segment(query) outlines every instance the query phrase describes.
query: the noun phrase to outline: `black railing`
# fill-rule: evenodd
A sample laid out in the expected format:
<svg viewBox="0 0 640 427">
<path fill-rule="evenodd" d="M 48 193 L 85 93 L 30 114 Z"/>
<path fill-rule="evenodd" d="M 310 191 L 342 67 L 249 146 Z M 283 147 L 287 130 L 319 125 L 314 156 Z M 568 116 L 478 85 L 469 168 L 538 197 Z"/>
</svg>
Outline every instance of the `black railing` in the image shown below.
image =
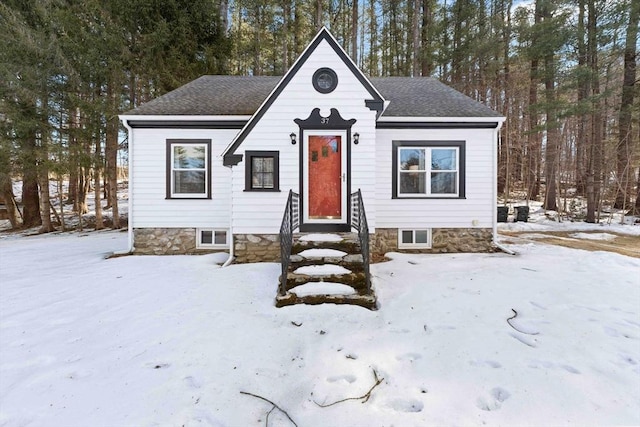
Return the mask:
<svg viewBox="0 0 640 427">
<path fill-rule="evenodd" d="M 360 189 L 358 191 L 351 194 L 351 227 L 356 229 L 358 233 L 358 237 L 361 249 L 366 280 L 367 291 L 370 291 L 371 284 L 370 275 L 370 265 L 369 261 L 370 257 L 369 236 L 369 231 L 361 192 Z"/>
<path fill-rule="evenodd" d="M 290 190 L 287 201 L 279 234 L 281 254 L 281 273 L 279 287 L 278 291 L 279 295 L 284 296 L 286 292 L 287 273 L 289 268 L 291 252 L 293 243 L 293 231 L 299 227 L 299 195 L 291 190 Z"/>
</svg>

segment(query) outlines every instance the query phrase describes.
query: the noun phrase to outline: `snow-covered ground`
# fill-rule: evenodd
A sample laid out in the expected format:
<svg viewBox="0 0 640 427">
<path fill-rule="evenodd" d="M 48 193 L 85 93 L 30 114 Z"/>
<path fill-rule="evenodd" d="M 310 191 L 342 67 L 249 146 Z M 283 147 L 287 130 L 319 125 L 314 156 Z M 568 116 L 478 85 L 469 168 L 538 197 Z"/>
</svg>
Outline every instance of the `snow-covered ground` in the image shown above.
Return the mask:
<svg viewBox="0 0 640 427">
<path fill-rule="evenodd" d="M 520 255 L 492 254 L 422 255 L 391 254 L 392 261 L 371 266 L 380 309 L 374 312 L 359 307 L 327 305 L 274 308 L 279 264 L 218 265 L 226 256 L 134 256 L 104 259 L 106 253 L 126 248 L 126 233 L 110 231 L 0 239 L 0 426 L 267 426 L 293 426 L 286 416 L 264 400 L 241 392 L 262 396 L 283 408 L 298 426 L 553 425 L 640 425 L 640 259 L 604 252 L 589 252 L 535 243 L 506 245 Z M 364 396 L 376 383 L 376 377 L 383 381 L 370 392 L 370 399 L 348 400 L 322 409 L 319 405 Z"/>
</svg>

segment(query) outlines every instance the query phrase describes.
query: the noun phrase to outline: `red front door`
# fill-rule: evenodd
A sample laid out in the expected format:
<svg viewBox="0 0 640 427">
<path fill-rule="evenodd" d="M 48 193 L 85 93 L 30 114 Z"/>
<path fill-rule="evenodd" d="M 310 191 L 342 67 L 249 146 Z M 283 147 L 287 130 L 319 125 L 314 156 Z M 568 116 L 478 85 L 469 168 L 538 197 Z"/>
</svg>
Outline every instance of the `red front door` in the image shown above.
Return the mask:
<svg viewBox="0 0 640 427">
<path fill-rule="evenodd" d="M 309 219 L 342 219 L 342 181 L 343 177 L 342 164 L 342 152 L 341 135 L 333 136 L 309 136 L 308 149 L 308 211 Z"/>
</svg>

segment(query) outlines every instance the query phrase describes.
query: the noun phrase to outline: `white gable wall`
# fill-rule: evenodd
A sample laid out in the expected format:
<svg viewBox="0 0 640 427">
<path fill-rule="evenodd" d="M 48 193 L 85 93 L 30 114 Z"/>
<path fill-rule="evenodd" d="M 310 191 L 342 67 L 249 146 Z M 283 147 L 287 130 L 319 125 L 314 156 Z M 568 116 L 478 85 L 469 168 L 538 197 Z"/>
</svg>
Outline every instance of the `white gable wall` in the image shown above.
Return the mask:
<svg viewBox="0 0 640 427">
<path fill-rule="evenodd" d="M 382 228 L 491 228 L 495 214 L 493 157 L 494 129 L 378 129 L 377 136 L 376 177 L 378 186 L 376 193 L 377 217 L 376 226 Z M 466 141 L 466 182 L 465 199 L 392 199 L 392 141 Z"/>
<path fill-rule="evenodd" d="M 229 168 L 222 165 L 221 153 L 237 133 L 237 130 L 179 129 L 146 129 L 134 128 L 130 146 L 132 195 L 131 203 L 133 228 L 193 228 L 197 227 L 208 228 L 228 228 L 230 224 L 230 192 L 231 174 Z M 166 199 L 166 143 L 167 139 L 210 139 L 212 143 L 211 199 L 190 200 L 186 199 Z"/>
<path fill-rule="evenodd" d="M 364 101 L 372 97 L 327 42 L 323 40 L 293 77 L 238 148 L 235 154 L 243 154 L 248 150 L 279 150 L 280 192 L 245 192 L 245 160 L 233 168 L 233 232 L 274 234 L 279 232 L 289 188 L 299 193 L 299 151 L 303 141 L 298 141 L 296 145 L 291 144 L 289 134 L 293 132 L 299 136 L 299 129 L 294 119 L 307 119 L 314 107 L 320 108 L 322 116 L 328 116 L 331 108 L 336 108 L 344 120 L 357 119 L 351 130 L 360 134 L 360 141 L 358 145 L 351 144 L 351 191 L 362 190 L 368 222 L 371 228 L 375 227 L 375 187 L 376 183 L 375 160 L 375 124 L 376 112 L 366 107 Z M 322 67 L 332 68 L 338 74 L 338 84 L 335 90 L 328 94 L 320 94 L 313 88 L 312 77 L 315 71 Z"/>
</svg>

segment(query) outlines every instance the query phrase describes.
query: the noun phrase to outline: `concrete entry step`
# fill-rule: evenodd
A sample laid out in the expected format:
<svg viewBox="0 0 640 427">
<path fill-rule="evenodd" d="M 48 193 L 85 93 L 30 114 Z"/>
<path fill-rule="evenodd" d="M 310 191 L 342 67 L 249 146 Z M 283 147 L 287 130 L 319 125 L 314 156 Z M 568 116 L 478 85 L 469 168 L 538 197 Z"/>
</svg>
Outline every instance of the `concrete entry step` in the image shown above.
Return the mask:
<svg viewBox="0 0 640 427">
<path fill-rule="evenodd" d="M 357 233 L 294 233 L 289 267 L 287 273 L 285 288 L 285 294 L 276 296 L 276 306 L 280 307 L 295 304 L 306 304 L 315 305 L 325 303 L 358 305 L 373 310 L 377 308 L 375 295 L 373 289 L 368 289 L 363 259 Z"/>
</svg>

